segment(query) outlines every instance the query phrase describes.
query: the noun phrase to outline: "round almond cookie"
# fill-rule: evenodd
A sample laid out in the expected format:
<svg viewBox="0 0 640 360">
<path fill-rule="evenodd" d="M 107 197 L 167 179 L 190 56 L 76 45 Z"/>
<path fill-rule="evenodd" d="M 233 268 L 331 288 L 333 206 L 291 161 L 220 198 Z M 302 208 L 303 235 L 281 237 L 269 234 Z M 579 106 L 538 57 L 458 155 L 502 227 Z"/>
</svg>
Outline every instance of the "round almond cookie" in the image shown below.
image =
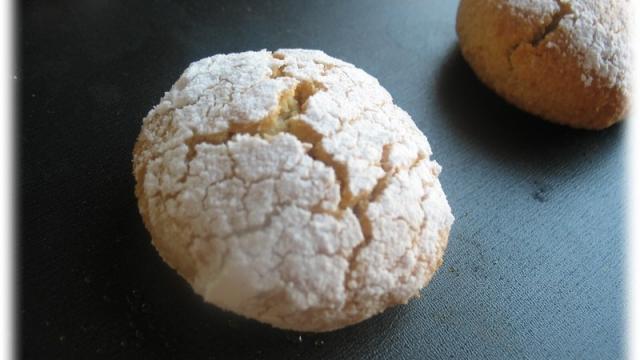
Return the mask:
<svg viewBox="0 0 640 360">
<path fill-rule="evenodd" d="M 505 99 L 524 110 L 556 123 L 578 128 L 601 129 L 608 127 L 624 118 L 628 112 L 631 80 L 628 36 L 630 1 L 624 0 L 461 0 L 458 11 L 456 26 L 462 54 L 481 80 Z"/>
<path fill-rule="evenodd" d="M 390 95 L 374 78 L 354 66 L 314 50 L 287 49 L 274 52 L 263 51 L 218 55 L 192 63 L 145 119 L 134 150 L 133 163 L 139 209 L 156 248 L 164 260 L 178 271 L 208 303 L 280 328 L 302 331 L 329 331 L 362 321 L 395 304 L 401 304 L 418 295 L 442 262 L 453 217 L 438 179 L 441 167 L 430 158 L 430 146 L 409 115 L 394 104 Z"/>
</svg>

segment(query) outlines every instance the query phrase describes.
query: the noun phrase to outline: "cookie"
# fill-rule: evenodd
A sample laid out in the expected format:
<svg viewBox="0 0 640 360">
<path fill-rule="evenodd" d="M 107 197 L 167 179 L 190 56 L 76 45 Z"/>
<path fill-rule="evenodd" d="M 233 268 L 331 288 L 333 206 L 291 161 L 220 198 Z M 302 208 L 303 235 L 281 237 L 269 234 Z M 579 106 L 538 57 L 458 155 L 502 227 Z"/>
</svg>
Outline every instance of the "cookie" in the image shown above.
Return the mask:
<svg viewBox="0 0 640 360">
<path fill-rule="evenodd" d="M 214 56 L 192 63 L 145 119 L 134 150 L 133 166 L 140 212 L 161 257 L 181 274 L 205 300 L 221 308 L 281 328 L 302 331 L 329 331 L 362 321 L 393 305 L 403 304 L 419 294 L 441 264 L 453 218 L 438 178 L 441 167 L 430 158 L 431 150 L 426 138 L 406 112 L 394 105 L 392 98 L 376 79 L 352 65 L 316 50 L 259 51 Z"/>
<path fill-rule="evenodd" d="M 630 4 L 628 0 L 599 1 L 595 0 L 461 0 L 458 11 L 456 27 L 462 54 L 479 78 L 487 85 L 508 101 L 520 108 L 553 122 L 577 128 L 600 129 L 608 127 L 624 118 L 628 112 L 631 80 L 628 36 Z"/>
</svg>

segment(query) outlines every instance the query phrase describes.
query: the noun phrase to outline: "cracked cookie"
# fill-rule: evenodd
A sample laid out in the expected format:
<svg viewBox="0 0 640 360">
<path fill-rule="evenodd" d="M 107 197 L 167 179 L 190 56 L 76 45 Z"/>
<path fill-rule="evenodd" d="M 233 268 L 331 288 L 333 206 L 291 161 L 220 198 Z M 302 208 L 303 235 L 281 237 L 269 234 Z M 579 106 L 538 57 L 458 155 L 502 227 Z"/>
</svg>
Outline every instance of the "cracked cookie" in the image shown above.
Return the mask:
<svg viewBox="0 0 640 360">
<path fill-rule="evenodd" d="M 458 11 L 456 26 L 462 54 L 480 79 L 501 96 L 518 107 L 553 122 L 578 128 L 601 129 L 608 127 L 624 118 L 628 114 L 631 78 L 628 33 L 630 4 L 628 0 L 461 0 Z"/>
<path fill-rule="evenodd" d="M 373 77 L 350 64 L 312 50 L 287 49 L 274 52 L 260 51 L 215 56 L 192 63 L 145 119 L 134 150 L 133 165 L 139 209 L 156 249 L 165 261 L 179 272 L 208 303 L 280 328 L 304 331 L 329 331 L 362 321 L 396 304 L 406 303 L 426 285 L 442 262 L 453 217 L 438 179 L 441 167 L 430 158 L 431 150 L 426 138 L 416 126 L 409 115 L 394 104 L 390 95 Z"/>
</svg>

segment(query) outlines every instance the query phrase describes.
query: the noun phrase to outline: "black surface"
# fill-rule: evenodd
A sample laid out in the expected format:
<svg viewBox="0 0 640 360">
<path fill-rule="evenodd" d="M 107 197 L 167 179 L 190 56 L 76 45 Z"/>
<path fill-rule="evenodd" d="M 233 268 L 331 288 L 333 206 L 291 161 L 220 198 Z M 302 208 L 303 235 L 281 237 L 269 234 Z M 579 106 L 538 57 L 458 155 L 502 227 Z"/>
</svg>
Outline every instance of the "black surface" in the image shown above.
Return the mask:
<svg viewBox="0 0 640 360">
<path fill-rule="evenodd" d="M 21 89 L 19 132 L 20 169 L 19 182 L 19 348 L 24 359 L 90 358 L 269 359 L 373 358 L 378 359 L 471 358 L 620 358 L 623 354 L 623 297 L 624 125 L 600 132 L 585 132 L 549 125 L 508 106 L 479 83 L 457 51 L 454 28 L 456 1 L 205 1 L 46 0 L 21 2 L 18 32 L 21 55 L 16 83 Z M 203 303 L 175 273 L 164 265 L 153 249 L 136 209 L 131 171 L 131 151 L 143 117 L 192 61 L 218 53 L 281 47 L 318 48 L 367 70 L 381 82 L 428 136 L 437 160 L 444 168 L 441 179 L 456 217 L 444 265 L 420 299 L 345 330 L 315 335 L 281 331 L 225 313 Z"/>
</svg>

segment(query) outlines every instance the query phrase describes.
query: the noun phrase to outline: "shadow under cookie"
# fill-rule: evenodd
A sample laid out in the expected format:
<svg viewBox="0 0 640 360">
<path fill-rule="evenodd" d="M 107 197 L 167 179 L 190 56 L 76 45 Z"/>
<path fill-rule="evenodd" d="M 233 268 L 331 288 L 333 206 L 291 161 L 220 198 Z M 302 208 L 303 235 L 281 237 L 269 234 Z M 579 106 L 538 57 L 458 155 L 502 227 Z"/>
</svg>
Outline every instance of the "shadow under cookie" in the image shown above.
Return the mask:
<svg viewBox="0 0 640 360">
<path fill-rule="evenodd" d="M 561 168 L 572 167 L 584 162 L 599 161 L 604 157 L 593 157 L 593 153 L 607 151 L 615 144 L 623 140 L 624 124 L 617 124 L 604 131 L 598 132 L 575 129 L 546 122 L 509 104 L 480 82 L 462 56 L 456 44 L 443 59 L 435 82 L 439 115 L 434 121 L 440 121 L 443 126 L 452 131 L 453 137 L 449 141 L 456 141 L 467 151 L 478 151 L 482 157 L 509 167 L 509 172 L 518 172 L 523 176 L 539 175 L 545 177 L 554 174 L 554 170 Z"/>
</svg>

